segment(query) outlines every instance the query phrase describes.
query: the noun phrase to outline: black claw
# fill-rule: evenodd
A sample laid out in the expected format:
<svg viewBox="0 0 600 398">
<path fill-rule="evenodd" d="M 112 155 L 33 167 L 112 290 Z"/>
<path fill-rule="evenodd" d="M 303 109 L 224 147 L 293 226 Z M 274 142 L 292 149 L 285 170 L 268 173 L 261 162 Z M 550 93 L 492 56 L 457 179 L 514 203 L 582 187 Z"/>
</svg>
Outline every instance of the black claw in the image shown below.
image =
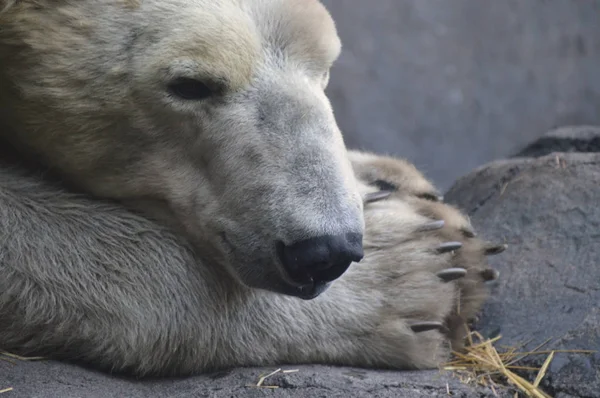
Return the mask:
<svg viewBox="0 0 600 398">
<path fill-rule="evenodd" d="M 491 244 L 486 246 L 484 250 L 486 256 L 487 255 L 495 255 L 499 254 L 503 252 L 507 249 L 508 245 L 507 244 L 497 245 L 496 245 Z"/>
<path fill-rule="evenodd" d="M 439 272 L 436 274 L 441 280 L 445 282 L 449 282 L 457 279 L 465 277 L 467 273 L 466 269 L 462 268 L 449 268 Z"/>
<path fill-rule="evenodd" d="M 414 324 L 410 325 L 411 330 L 415 333 L 419 333 L 434 330 L 438 330 L 442 332 L 443 332 L 447 329 L 446 328 L 443 324 L 439 322 L 429 321 L 423 321 L 425 322 L 412 323 Z"/>
<path fill-rule="evenodd" d="M 429 201 L 436 202 L 440 201 L 444 198 L 436 194 L 428 193 L 420 193 L 422 194 L 417 194 L 417 198 L 418 197 Z"/>
<path fill-rule="evenodd" d="M 445 225 L 445 221 L 443 220 L 438 220 L 436 221 L 435 221 L 424 224 L 417 228 L 417 232 L 425 232 L 437 230 L 441 229 Z"/>
<path fill-rule="evenodd" d="M 386 191 L 393 192 L 398 190 L 398 186 L 388 181 L 387 181 L 379 179 L 370 184 L 377 187 L 382 191 Z"/>
<path fill-rule="evenodd" d="M 441 254 L 454 251 L 459 249 L 463 246 L 461 242 L 446 242 L 437 247 L 436 249 L 439 254 Z"/>
<path fill-rule="evenodd" d="M 490 268 L 482 271 L 481 270 L 480 274 L 483 280 L 487 282 L 496 280 L 499 276 L 499 272 L 496 270 Z"/>
<path fill-rule="evenodd" d="M 473 229 L 472 229 L 468 227 L 464 227 L 460 229 L 464 237 L 471 238 L 473 238 L 477 236 Z"/>
<path fill-rule="evenodd" d="M 371 203 L 385 199 L 389 197 L 392 193 L 391 191 L 379 191 L 375 192 L 372 192 L 365 195 L 364 199 L 364 203 Z"/>
</svg>

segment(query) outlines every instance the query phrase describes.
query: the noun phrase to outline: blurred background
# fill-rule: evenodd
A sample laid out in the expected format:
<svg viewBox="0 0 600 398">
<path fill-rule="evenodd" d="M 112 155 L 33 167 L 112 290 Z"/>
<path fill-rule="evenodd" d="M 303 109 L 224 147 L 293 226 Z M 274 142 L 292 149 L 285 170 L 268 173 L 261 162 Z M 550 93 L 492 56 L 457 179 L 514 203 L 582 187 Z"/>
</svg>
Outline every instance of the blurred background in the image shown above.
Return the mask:
<svg viewBox="0 0 600 398">
<path fill-rule="evenodd" d="M 445 190 L 460 176 L 491 160 L 512 155 L 529 142 L 553 127 L 576 124 L 600 124 L 600 0 L 322 0 L 335 18 L 344 49 L 332 72 L 328 93 L 348 146 L 406 157 Z"/>
</svg>

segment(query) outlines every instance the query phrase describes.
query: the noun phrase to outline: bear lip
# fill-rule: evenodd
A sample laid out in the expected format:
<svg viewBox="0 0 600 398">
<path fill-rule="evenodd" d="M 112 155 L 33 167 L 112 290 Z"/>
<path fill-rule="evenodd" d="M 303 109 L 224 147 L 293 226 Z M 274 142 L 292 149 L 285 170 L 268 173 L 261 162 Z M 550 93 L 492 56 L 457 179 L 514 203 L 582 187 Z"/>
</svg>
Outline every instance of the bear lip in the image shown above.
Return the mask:
<svg viewBox="0 0 600 398">
<path fill-rule="evenodd" d="M 320 282 L 314 282 L 310 284 L 301 286 L 299 287 L 293 288 L 294 292 L 290 292 L 290 295 L 300 298 L 304 300 L 311 300 L 317 297 L 323 293 L 328 289 L 332 282 L 318 281 Z"/>
</svg>

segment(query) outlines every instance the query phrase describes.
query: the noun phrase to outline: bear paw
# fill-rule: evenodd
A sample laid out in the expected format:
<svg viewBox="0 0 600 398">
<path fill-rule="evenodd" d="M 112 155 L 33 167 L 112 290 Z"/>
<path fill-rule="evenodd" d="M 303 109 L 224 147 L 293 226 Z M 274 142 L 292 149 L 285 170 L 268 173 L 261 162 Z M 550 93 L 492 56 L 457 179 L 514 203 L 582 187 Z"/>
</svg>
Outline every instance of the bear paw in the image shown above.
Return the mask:
<svg viewBox="0 0 600 398">
<path fill-rule="evenodd" d="M 492 244 L 479 239 L 467 217 L 457 209 L 443 202 L 439 192 L 413 165 L 403 160 L 351 151 L 350 157 L 363 195 L 366 230 L 364 241 L 365 257 L 361 263 L 356 265 L 356 275 L 349 275 L 363 288 L 382 293 L 383 321 L 379 328 L 385 340 L 401 342 L 401 361 L 409 367 L 419 368 L 439 365 L 450 347 L 454 352 L 463 349 L 469 323 L 473 321 L 488 295 L 488 283 L 498 278 L 499 273 L 488 265 L 486 256 L 500 253 L 506 249 L 505 244 Z M 367 278 L 365 272 L 376 274 Z"/>
</svg>

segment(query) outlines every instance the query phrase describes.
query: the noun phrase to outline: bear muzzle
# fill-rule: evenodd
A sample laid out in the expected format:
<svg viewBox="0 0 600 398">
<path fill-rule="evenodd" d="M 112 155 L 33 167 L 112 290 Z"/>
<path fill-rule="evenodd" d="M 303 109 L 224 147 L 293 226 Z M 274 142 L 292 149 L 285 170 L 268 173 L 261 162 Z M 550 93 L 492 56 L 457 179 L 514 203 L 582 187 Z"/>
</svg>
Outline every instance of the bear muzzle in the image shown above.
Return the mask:
<svg viewBox="0 0 600 398">
<path fill-rule="evenodd" d="M 284 270 L 298 286 L 298 292 L 292 295 L 304 298 L 314 298 L 324 291 L 330 283 L 344 274 L 352 263 L 361 261 L 364 255 L 362 241 L 364 236 L 359 233 L 348 233 L 337 235 L 324 235 L 303 240 L 287 245 L 280 241 L 276 243 L 278 256 Z"/>
</svg>

